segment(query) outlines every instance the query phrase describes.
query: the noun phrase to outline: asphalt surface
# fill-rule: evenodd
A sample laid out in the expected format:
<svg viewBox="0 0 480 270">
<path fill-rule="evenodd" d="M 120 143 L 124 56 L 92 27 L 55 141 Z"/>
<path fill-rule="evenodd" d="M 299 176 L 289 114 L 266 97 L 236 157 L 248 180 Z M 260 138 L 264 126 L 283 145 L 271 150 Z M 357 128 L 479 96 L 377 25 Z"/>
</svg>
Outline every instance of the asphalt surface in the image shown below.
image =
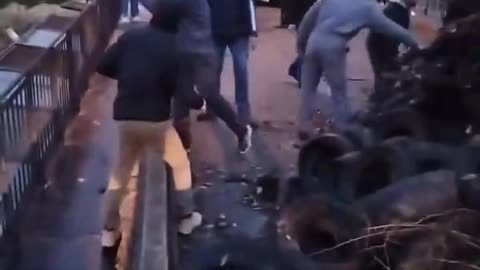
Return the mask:
<svg viewBox="0 0 480 270">
<path fill-rule="evenodd" d="M 295 57 L 294 43 L 295 31 L 277 28 L 281 18 L 278 10 L 265 8 L 257 9 L 259 32 L 255 50 L 250 54 L 250 99 L 255 119 L 260 123 L 260 128 L 255 132 L 252 150 L 245 156 L 237 155 L 235 140 L 231 132 L 221 122 L 207 123 L 194 123 L 194 134 L 202 134 L 202 136 L 194 136 L 193 147 L 191 157 L 194 170 L 198 179 L 196 196 L 199 210 L 204 216 L 204 225 L 190 237 L 182 239 L 180 247 L 180 262 L 183 256 L 189 256 L 196 251 L 190 247 L 232 234 L 246 236 L 250 238 L 263 238 L 269 231 L 269 219 L 274 212 L 271 205 L 258 202 L 253 205 L 245 197 L 256 193 L 255 180 L 265 175 L 283 179 L 296 174 L 296 161 L 298 150 L 295 128 L 295 121 L 298 108 L 299 90 L 294 80 L 287 75 L 288 67 Z M 363 43 L 366 34 L 362 33 L 359 38 L 354 40 L 349 58 L 349 75 L 353 80 L 349 81 L 350 90 L 349 95 L 355 108 L 359 109 L 364 105 L 368 86 L 372 80 L 371 73 Z M 231 58 L 227 53 L 222 80 L 222 94 L 230 100 L 234 100 L 234 82 Z M 326 84 L 319 86 L 318 108 L 325 112 L 331 109 L 327 94 Z"/>
<path fill-rule="evenodd" d="M 226 235 L 233 234 L 262 239 L 269 231 L 268 222 L 274 212 L 271 205 L 260 203 L 256 207 L 252 207 L 251 202 L 246 202 L 244 197 L 256 193 L 255 180 L 264 175 L 285 179 L 296 174 L 296 162 L 298 150 L 295 128 L 295 120 L 298 109 L 299 90 L 294 80 L 287 75 L 288 67 L 295 57 L 294 43 L 295 33 L 290 30 L 276 28 L 280 21 L 279 10 L 260 7 L 257 11 L 259 34 L 254 51 L 250 54 L 250 99 L 255 119 L 260 123 L 260 127 L 255 133 L 252 150 L 245 156 L 238 155 L 235 148 L 235 141 L 230 131 L 221 122 L 207 123 L 194 123 L 194 134 L 202 134 L 194 137 L 191 160 L 198 179 L 196 196 L 199 210 L 204 216 L 204 225 L 191 237 L 183 239 L 180 246 L 180 256 L 187 256 L 197 252 L 189 247 L 209 241 L 213 238 L 220 239 Z M 368 94 L 372 85 L 373 77 L 365 46 L 366 30 L 349 43 L 351 50 L 348 57 L 349 97 L 354 110 L 360 110 L 365 107 Z M 226 54 L 221 91 L 230 101 L 234 101 L 234 81 L 231 57 Z M 413 20 L 413 29 L 423 44 L 434 38 L 428 18 L 418 17 Z M 326 113 L 332 110 L 328 95 L 328 87 L 323 83 L 319 86 L 318 109 Z"/>
</svg>

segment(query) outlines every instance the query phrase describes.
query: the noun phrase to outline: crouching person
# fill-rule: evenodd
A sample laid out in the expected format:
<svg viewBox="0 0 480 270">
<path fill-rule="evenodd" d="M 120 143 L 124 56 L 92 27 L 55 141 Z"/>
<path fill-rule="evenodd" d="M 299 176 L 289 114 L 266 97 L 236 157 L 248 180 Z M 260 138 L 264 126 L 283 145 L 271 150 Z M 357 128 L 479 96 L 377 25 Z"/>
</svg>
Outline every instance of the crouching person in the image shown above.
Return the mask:
<svg viewBox="0 0 480 270">
<path fill-rule="evenodd" d="M 109 183 L 104 203 L 105 219 L 102 241 L 104 247 L 113 246 L 119 238 L 120 219 L 119 208 L 127 187 L 134 164 L 141 158 L 147 149 L 151 149 L 162 155 L 166 163 L 172 168 L 174 184 L 181 213 L 179 227 L 179 232 L 183 234 L 190 234 L 194 228 L 201 224 L 202 216 L 194 210 L 190 164 L 186 153 L 170 119 L 170 105 L 174 97 L 181 100 L 195 109 L 200 109 L 204 104 L 204 100 L 193 92 L 183 92 L 176 85 L 178 81 L 176 32 L 181 13 L 174 10 L 162 9 L 162 15 L 151 21 L 148 26 L 131 30 L 122 35 L 106 52 L 97 68 L 97 72 L 102 75 L 118 81 L 118 91 L 114 104 L 114 118 L 117 122 L 119 127 L 119 158 Z"/>
</svg>

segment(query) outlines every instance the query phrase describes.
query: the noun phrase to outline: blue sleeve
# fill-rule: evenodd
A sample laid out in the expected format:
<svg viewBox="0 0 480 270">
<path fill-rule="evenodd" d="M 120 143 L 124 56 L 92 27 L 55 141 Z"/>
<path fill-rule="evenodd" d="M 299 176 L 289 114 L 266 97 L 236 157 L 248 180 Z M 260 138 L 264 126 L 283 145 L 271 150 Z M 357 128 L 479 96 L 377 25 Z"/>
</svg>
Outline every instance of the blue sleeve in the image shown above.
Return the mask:
<svg viewBox="0 0 480 270">
<path fill-rule="evenodd" d="M 414 48 L 418 47 L 418 44 L 414 37 L 410 32 L 391 20 L 383 14 L 382 10 L 375 4 L 372 4 L 371 6 L 368 26 L 376 32 L 382 33 L 395 39 L 399 41 L 409 47 L 414 47 Z"/>
</svg>

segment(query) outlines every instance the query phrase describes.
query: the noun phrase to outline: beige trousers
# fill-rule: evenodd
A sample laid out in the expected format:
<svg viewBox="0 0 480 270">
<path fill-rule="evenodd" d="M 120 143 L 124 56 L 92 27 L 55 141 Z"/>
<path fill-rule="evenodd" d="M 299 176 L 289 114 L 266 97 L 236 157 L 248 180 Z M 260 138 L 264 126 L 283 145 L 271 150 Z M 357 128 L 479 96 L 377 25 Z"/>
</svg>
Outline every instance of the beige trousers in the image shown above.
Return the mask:
<svg viewBox="0 0 480 270">
<path fill-rule="evenodd" d="M 119 211 L 120 205 L 126 193 L 131 174 L 136 163 L 142 158 L 147 150 L 152 150 L 163 156 L 166 163 L 171 167 L 176 191 L 191 193 L 191 187 L 192 183 L 190 165 L 189 159 L 177 133 L 173 127 L 171 121 L 159 122 L 125 121 L 119 121 L 119 153 L 118 160 L 108 185 L 104 203 L 104 228 L 111 230 L 119 229 L 120 223 L 120 218 Z M 182 206 L 188 211 L 192 211 L 193 207 L 193 199 L 192 202 L 182 202 L 190 205 Z"/>
</svg>

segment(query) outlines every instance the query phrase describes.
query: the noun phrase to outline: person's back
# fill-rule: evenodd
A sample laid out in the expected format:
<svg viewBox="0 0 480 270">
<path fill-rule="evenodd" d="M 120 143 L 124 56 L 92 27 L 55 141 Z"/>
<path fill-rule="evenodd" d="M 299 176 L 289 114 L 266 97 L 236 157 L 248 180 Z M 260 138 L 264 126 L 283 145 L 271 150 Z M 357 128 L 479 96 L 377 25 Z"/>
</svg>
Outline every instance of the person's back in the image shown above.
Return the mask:
<svg viewBox="0 0 480 270">
<path fill-rule="evenodd" d="M 208 55 L 214 53 L 214 47 L 212 37 L 211 15 L 209 5 L 207 0 L 176 0 L 181 4 L 185 14 L 184 19 L 180 22 L 179 31 L 179 39 L 182 52 L 189 54 L 204 54 Z M 166 0 L 162 0 L 163 3 Z"/>
<path fill-rule="evenodd" d="M 412 35 L 406 30 L 397 24 L 385 17 L 381 9 L 375 1 L 367 0 L 319 0 L 309 12 L 311 19 L 304 19 L 305 26 L 301 26 L 301 31 L 306 33 L 299 33 L 299 46 L 306 45 L 306 39 L 316 39 L 312 42 L 318 43 L 326 37 L 332 37 L 338 41 L 342 40 L 346 43 L 356 35 L 361 30 L 365 28 L 369 28 L 388 35 L 410 46 L 416 46 L 417 44 Z"/>
<path fill-rule="evenodd" d="M 316 24 L 315 32 L 320 31 L 326 33 L 332 33 L 339 34 L 347 38 L 351 38 L 363 28 L 367 26 L 370 22 L 372 14 L 372 5 L 375 5 L 375 2 L 368 0 L 323 0 L 322 6 L 319 11 Z"/>
<path fill-rule="evenodd" d="M 177 65 L 178 52 L 176 44 L 176 37 L 174 33 L 170 33 L 147 26 L 147 27 L 131 30 L 123 35 L 118 41 L 118 45 L 121 52 L 118 59 L 117 74 L 116 78 L 118 81 L 118 92 L 114 107 L 114 119 L 121 120 L 165 121 L 170 117 L 170 103 L 175 91 L 178 71 Z"/>
</svg>

